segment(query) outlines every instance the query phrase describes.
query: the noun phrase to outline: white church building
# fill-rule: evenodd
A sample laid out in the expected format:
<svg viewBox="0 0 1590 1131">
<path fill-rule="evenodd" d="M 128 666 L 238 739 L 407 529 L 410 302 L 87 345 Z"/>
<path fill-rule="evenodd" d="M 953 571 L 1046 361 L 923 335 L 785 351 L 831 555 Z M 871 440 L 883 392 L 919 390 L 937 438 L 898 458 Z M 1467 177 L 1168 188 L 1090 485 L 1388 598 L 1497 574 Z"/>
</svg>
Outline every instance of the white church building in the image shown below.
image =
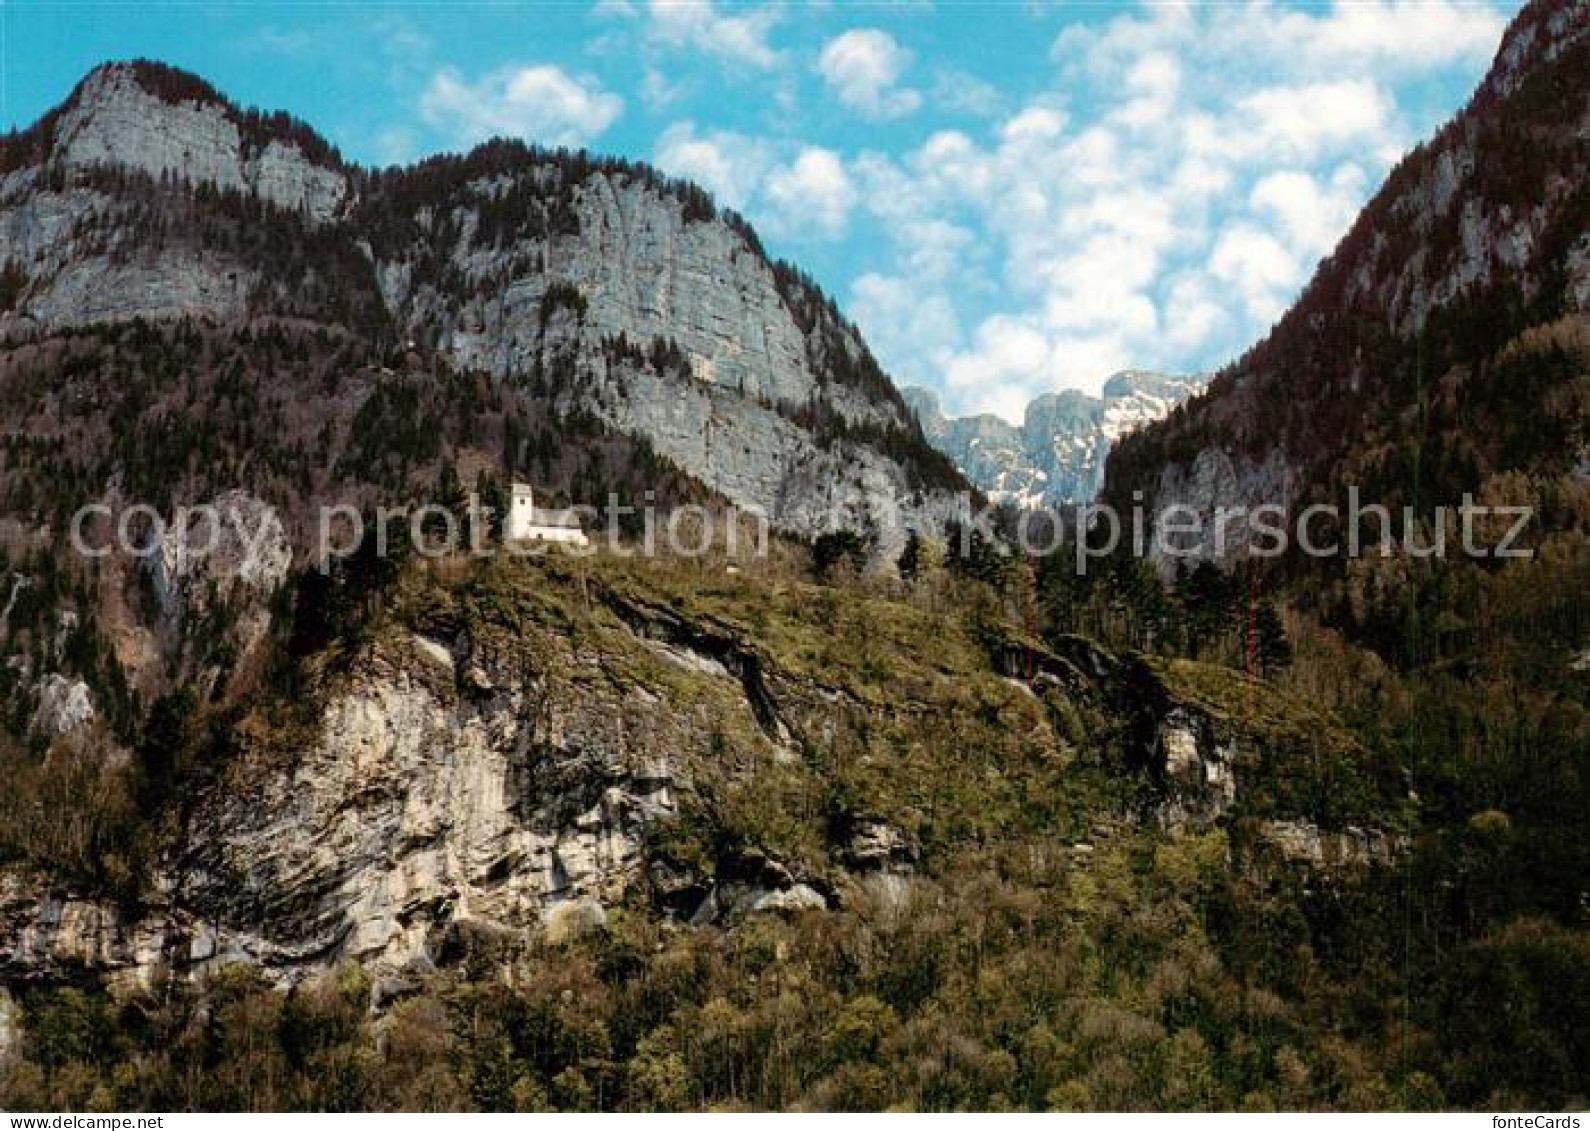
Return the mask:
<svg viewBox="0 0 1590 1131">
<path fill-rule="evenodd" d="M 505 539 L 514 542 L 550 542 L 582 547 L 590 545 L 574 510 L 544 510 L 535 508 L 533 490 L 529 485 L 515 482 L 511 488 L 511 502 L 504 526 Z"/>
</svg>

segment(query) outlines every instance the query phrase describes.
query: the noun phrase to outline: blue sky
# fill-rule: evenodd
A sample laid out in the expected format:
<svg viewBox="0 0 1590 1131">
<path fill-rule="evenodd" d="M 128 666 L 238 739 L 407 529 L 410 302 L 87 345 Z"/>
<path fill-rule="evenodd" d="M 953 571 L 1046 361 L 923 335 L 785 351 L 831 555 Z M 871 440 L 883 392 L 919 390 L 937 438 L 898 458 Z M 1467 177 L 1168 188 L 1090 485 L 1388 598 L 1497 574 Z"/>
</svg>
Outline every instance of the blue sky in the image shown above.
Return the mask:
<svg viewBox="0 0 1590 1131">
<path fill-rule="evenodd" d="M 1210 369 L 1262 336 L 1400 154 L 1456 111 L 1485 71 L 1515 1 L 1360 0 L 1329 5 L 1237 0 L 1217 4 L 827 3 L 744 5 L 607 0 L 597 3 L 85 3 L 0 0 L 0 123 L 23 126 L 63 98 L 85 71 L 102 60 L 147 55 L 196 71 L 241 103 L 291 110 L 363 164 L 402 162 L 505 134 L 645 159 L 700 182 L 754 220 L 770 250 L 807 268 L 853 315 L 896 380 L 938 388 L 953 411 L 996 410 L 1016 420 L 1030 396 L 1067 387 L 1095 390 L 1116 368 Z"/>
</svg>

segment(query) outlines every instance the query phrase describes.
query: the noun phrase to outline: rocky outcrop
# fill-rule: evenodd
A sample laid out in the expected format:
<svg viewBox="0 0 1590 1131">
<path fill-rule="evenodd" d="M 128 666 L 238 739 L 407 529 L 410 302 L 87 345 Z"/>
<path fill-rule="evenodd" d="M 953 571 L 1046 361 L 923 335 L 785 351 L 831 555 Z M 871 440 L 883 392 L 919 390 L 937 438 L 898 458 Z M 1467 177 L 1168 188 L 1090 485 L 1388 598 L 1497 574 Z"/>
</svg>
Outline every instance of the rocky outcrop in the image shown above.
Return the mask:
<svg viewBox="0 0 1590 1131">
<path fill-rule="evenodd" d="M 258 941 L 252 960 L 279 971 L 349 957 L 388 971 L 429 962 L 444 927 L 470 922 L 515 932 L 554 919 L 567 931 L 568 906 L 612 902 L 641 875 L 645 827 L 672 813 L 679 756 L 701 741 L 688 717 L 680 717 L 640 689 L 591 688 L 545 675 L 528 680 L 474 657 L 466 695 L 456 689 L 454 662 L 442 643 L 417 640 L 410 655 L 366 670 L 324 708 L 318 737 L 287 772 L 273 776 L 247 797 L 217 796 L 201 814 L 189 898 L 223 922 L 248 928 Z"/>
<path fill-rule="evenodd" d="M 492 181 L 458 185 L 445 203 L 462 240 L 448 248 L 447 260 L 467 285 L 489 281 L 489 290 L 469 296 L 415 282 L 418 263 L 435 251 L 428 244 L 384 249 L 381 270 L 389 303 L 418 332 L 441 324 L 443 346 L 463 363 L 504 376 L 529 369 L 538 343 L 553 349 L 569 343 L 593 350 L 603 341 L 622 337 L 647 349 L 660 337 L 680 348 L 693 380 L 760 402 L 805 405 L 816 392 L 820 375 L 811 364 L 808 339 L 778 287 L 771 266 L 749 245 L 743 232 L 720 221 L 687 217 L 684 205 L 624 171 L 592 172 L 575 190 L 567 232 L 511 231 L 489 245 L 478 241 L 482 210 L 556 173 L 531 162 Z M 548 290 L 562 286 L 579 295 L 578 319 L 548 319 Z M 842 391 L 837 403 L 856 418 L 900 421 L 898 414 Z M 852 332 L 845 346 L 858 352 L 863 348 Z"/>
<path fill-rule="evenodd" d="M 1377 829 L 1367 829 L 1351 826 L 1335 831 L 1328 831 L 1311 822 L 1300 820 L 1274 820 L 1259 823 L 1258 828 L 1259 838 L 1290 862 L 1307 866 L 1313 871 L 1327 874 L 1393 864 L 1407 849 L 1409 842 L 1407 837 Z"/>
<path fill-rule="evenodd" d="M 32 720 L 32 732 L 51 739 L 64 735 L 92 721 L 95 715 L 90 688 L 81 680 L 52 673 L 43 677 L 38 690 L 38 705 Z"/>
<path fill-rule="evenodd" d="M 279 588 L 287 582 L 293 563 L 293 549 L 276 508 L 244 491 L 234 490 L 198 505 L 178 509 L 158 532 L 159 538 L 146 560 L 165 632 L 174 643 L 214 620 L 224 622 L 229 645 L 240 655 L 250 654 L 270 628 L 270 605 Z"/>
<path fill-rule="evenodd" d="M 29 579 L 23 576 L 12 574 L 0 584 L 4 585 L 7 596 L 4 606 L 0 608 L 0 631 L 4 631 L 8 627 L 11 614 L 18 598 L 29 583 Z"/>
<path fill-rule="evenodd" d="M 1403 805 L 1393 796 L 1383 798 L 1376 815 L 1387 823 L 1383 826 L 1339 822 L 1327 825 L 1300 813 L 1278 815 L 1266 777 L 1274 772 L 1276 759 L 1289 760 L 1285 746 L 1238 721 L 1218 717 L 1195 702 L 1173 702 L 1153 723 L 1147 766 L 1160 785 L 1150 798 L 1154 817 L 1165 829 L 1205 829 L 1220 823 L 1236 829 L 1235 842 L 1247 863 L 1267 854 L 1328 881 L 1351 881 L 1373 867 L 1393 867 L 1407 852 L 1412 841 L 1400 829 Z"/>
<path fill-rule="evenodd" d="M 1272 451 L 1259 462 L 1245 454 L 1213 445 L 1200 451 L 1190 464 L 1168 463 L 1162 470 L 1147 514 L 1148 555 L 1166 580 L 1172 579 L 1182 564 L 1206 561 L 1218 563 L 1243 558 L 1262 533 L 1261 526 L 1266 520 L 1260 508 L 1279 507 L 1283 515 L 1290 515 L 1298 494 L 1298 475 L 1282 451 Z"/>
<path fill-rule="evenodd" d="M 278 136 L 251 137 L 240 114 L 213 91 L 191 82 L 166 92 L 158 88 L 165 69 L 138 63 L 97 68 L 80 84 L 53 124 L 55 154 L 68 169 L 110 165 L 140 170 L 156 180 L 165 178 L 253 195 L 319 224 L 334 220 L 350 195 L 349 179 L 341 169 L 311 160 L 293 140 Z"/>
<path fill-rule="evenodd" d="M 24 1037 L 21 1012 L 11 995 L 3 989 L 0 989 L 0 1068 L 4 1068 L 10 1060 L 20 1053 Z"/>
<path fill-rule="evenodd" d="M 563 221 L 485 234 L 486 215 L 570 175 L 549 160 L 527 156 L 488 179 L 463 180 L 448 187 L 437 215 L 424 218 L 419 239 L 378 244 L 375 253 L 385 302 L 412 335 L 431 337 L 457 364 L 490 372 L 501 380 L 540 383 L 564 411 L 588 411 L 612 430 L 643 436 L 662 454 L 738 505 L 759 510 L 781 527 L 809 535 L 840 527 L 878 533 L 890 557 L 903 545 L 905 527 L 939 525 L 954 511 L 946 483 L 924 483 L 920 471 L 868 444 L 814 436 L 813 419 L 831 415 L 851 434 L 894 434 L 921 443 L 910 414 L 876 367 L 864 342 L 805 282 L 769 263 L 744 225 L 700 214 L 653 179 L 626 168 L 596 169 L 572 187 Z M 450 283 L 429 283 L 439 270 Z"/>
<path fill-rule="evenodd" d="M 1228 812 L 1238 800 L 1237 764 L 1239 759 L 1239 735 L 1221 732 L 1212 719 L 1191 708 L 1179 704 L 1171 707 L 1156 724 L 1150 759 L 1168 786 L 1157 815 L 1165 825 L 1206 827 Z"/>
<path fill-rule="evenodd" d="M 1125 370 L 1110 377 L 1097 398 L 1075 390 L 1035 398 L 1027 407 L 1023 424 L 1019 428 L 992 414 L 946 419 L 934 392 L 916 387 L 902 391 L 930 440 L 956 463 L 957 467 L 993 501 L 1027 507 L 1049 507 L 1093 501 L 1103 481 L 1109 450 L 1118 439 L 1165 417 L 1175 407 L 1203 388 L 1207 378 Z"/>
<path fill-rule="evenodd" d="M 1059 771 L 1097 726 L 1119 735 L 1120 811 L 1089 815 L 1090 839 L 1060 845 L 1084 869 L 1097 841 L 1129 823 L 1201 828 L 1254 818 L 1275 822 L 1282 849 L 1326 869 L 1389 844 L 1370 819 L 1327 820 L 1274 789 L 1273 773 L 1341 760 L 1332 725 L 1271 692 L 1199 664 L 1155 668 L 1074 637 L 994 648 L 906 606 L 853 608 L 872 624 L 853 657 L 831 651 L 821 592 L 749 587 L 717 605 L 693 576 L 686 596 L 595 558 L 576 571 L 554 563 L 489 572 L 451 590 L 416 579 L 355 655 L 306 664 L 299 697 L 250 712 L 230 728 L 224 761 L 186 809 L 183 838 L 166 854 L 136 911 L 16 873 L 0 880 L 0 984 L 57 980 L 86 969 L 131 986 L 242 962 L 287 985 L 353 960 L 392 986 L 452 963 L 471 938 L 510 951 L 540 935 L 560 940 L 603 929 L 614 908 L 644 905 L 680 924 L 732 926 L 750 916 L 863 905 L 892 913 L 909 906 L 918 872 L 931 872 L 911 769 L 931 734 L 962 710 L 988 722 L 974 742 L 1020 741 L 1022 757 Z M 824 764 L 851 758 L 880 775 L 862 796 L 831 793 Z M 1014 805 L 994 764 L 959 781 L 965 804 L 981 812 L 980 788 Z M 785 796 L 808 813 L 786 830 Z M 937 645 L 933 663 L 920 663 L 924 639 Z M 889 736 L 864 755 L 865 733 Z"/>
<path fill-rule="evenodd" d="M 1410 818 L 1410 798 L 1399 767 L 1387 759 L 1370 756 L 1338 723 L 1263 681 L 1217 665 L 1132 654 L 1114 656 L 1082 636 L 1052 636 L 1044 641 L 1009 637 L 992 645 L 997 669 L 1041 698 L 1058 733 L 1074 735 L 1102 722 L 1119 730 L 1121 767 L 1141 785 L 1131 811 L 1134 819 L 1168 830 L 1260 825 L 1289 858 L 1328 871 L 1341 864 L 1388 861 L 1408 846 L 1400 831 Z M 1079 858 L 1093 854 L 1092 844 L 1075 846 Z M 1355 793 L 1350 800 L 1329 795 Z"/>
</svg>

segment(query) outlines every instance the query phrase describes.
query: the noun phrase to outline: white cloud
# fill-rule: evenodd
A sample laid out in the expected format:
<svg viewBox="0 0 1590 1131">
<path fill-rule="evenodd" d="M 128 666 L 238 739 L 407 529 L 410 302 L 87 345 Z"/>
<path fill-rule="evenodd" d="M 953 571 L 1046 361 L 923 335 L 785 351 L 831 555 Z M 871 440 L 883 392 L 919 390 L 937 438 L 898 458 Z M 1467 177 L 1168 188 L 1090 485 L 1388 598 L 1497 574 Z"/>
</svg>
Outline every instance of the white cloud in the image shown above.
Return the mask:
<svg viewBox="0 0 1590 1131">
<path fill-rule="evenodd" d="M 1331 8 L 1305 10 L 1260 0 L 1236 5 L 1149 3 L 1099 23 L 1077 24 L 1055 40 L 1056 81 L 985 130 L 940 130 L 903 155 L 864 154 L 849 162 L 864 210 L 889 234 L 896 268 L 857 280 L 852 299 L 883 360 L 907 382 L 940 386 L 950 411 L 993 410 L 1017 420 L 1026 397 L 1064 387 L 1094 388 L 1119 367 L 1204 368 L 1233 357 L 1267 329 L 1346 230 L 1383 173 L 1416 135 L 1397 96 L 1431 70 L 1482 67 L 1501 33 L 1501 17 L 1494 7 L 1460 0 L 1343 0 Z"/>
<path fill-rule="evenodd" d="M 1489 6 L 1458 0 L 1337 0 L 1327 15 L 1293 11 L 1270 15 L 1270 37 L 1276 44 L 1296 43 L 1311 60 L 1322 66 L 1371 65 L 1400 70 L 1423 70 L 1466 59 L 1484 61 L 1494 52 L 1505 22 L 1501 14 Z"/>
<path fill-rule="evenodd" d="M 769 43 L 769 37 L 781 14 L 775 8 L 761 8 L 730 14 L 720 12 L 710 0 L 651 0 L 649 7 L 651 37 L 671 47 L 690 49 L 726 62 L 765 70 L 779 66 L 785 57 Z"/>
<path fill-rule="evenodd" d="M 622 113 L 623 99 L 602 89 L 594 80 L 574 77 L 553 65 L 525 65 L 500 69 L 471 84 L 451 67 L 434 74 L 419 104 L 424 119 L 463 143 L 475 143 L 496 135 L 515 136 L 549 146 L 580 146 L 604 132 Z"/>
<path fill-rule="evenodd" d="M 875 29 L 854 29 L 837 36 L 825 45 L 817 62 L 817 70 L 842 104 L 864 117 L 876 120 L 898 117 L 915 111 L 921 105 L 921 96 L 917 91 L 897 85 L 912 60 L 911 54 L 886 33 Z"/>
<path fill-rule="evenodd" d="M 1278 223 L 1280 231 L 1301 251 L 1316 258 L 1327 253 L 1346 230 L 1366 193 L 1365 177 L 1358 165 L 1347 163 L 1338 168 L 1327 182 L 1298 170 L 1284 170 L 1266 175 L 1256 183 L 1250 195 L 1250 203 L 1255 213 L 1272 216 Z"/>
<path fill-rule="evenodd" d="M 708 189 L 719 202 L 743 211 L 758 189 L 773 160 L 772 147 L 767 143 L 740 133 L 721 130 L 699 132 L 692 121 L 684 121 L 670 126 L 659 139 L 655 152 L 655 163 L 667 173 L 695 181 Z"/>
<path fill-rule="evenodd" d="M 854 189 L 839 157 L 830 150 L 810 146 L 803 150 L 792 164 L 775 169 L 767 179 L 766 198 L 780 229 L 797 232 L 802 225 L 814 225 L 824 236 L 833 237 L 843 230 L 856 195 Z"/>
<path fill-rule="evenodd" d="M 1283 312 L 1285 299 L 1301 281 L 1302 265 L 1298 256 L 1289 250 L 1274 234 L 1244 220 L 1229 226 L 1219 236 L 1210 258 L 1210 270 L 1212 277 L 1232 287 L 1242 296 L 1247 314 L 1261 324 L 1271 323 Z"/>
<path fill-rule="evenodd" d="M 935 107 L 951 113 L 990 118 L 999 112 L 1004 100 L 997 88 L 966 72 L 953 68 L 943 68 L 936 73 L 931 93 L 931 100 Z"/>
<path fill-rule="evenodd" d="M 1378 144 L 1386 139 L 1391 111 L 1390 99 L 1371 81 L 1349 80 L 1292 86 L 1269 87 L 1244 96 L 1236 104 L 1247 126 L 1237 146 L 1266 150 L 1269 156 L 1285 159 L 1309 159 L 1332 149 Z"/>
</svg>

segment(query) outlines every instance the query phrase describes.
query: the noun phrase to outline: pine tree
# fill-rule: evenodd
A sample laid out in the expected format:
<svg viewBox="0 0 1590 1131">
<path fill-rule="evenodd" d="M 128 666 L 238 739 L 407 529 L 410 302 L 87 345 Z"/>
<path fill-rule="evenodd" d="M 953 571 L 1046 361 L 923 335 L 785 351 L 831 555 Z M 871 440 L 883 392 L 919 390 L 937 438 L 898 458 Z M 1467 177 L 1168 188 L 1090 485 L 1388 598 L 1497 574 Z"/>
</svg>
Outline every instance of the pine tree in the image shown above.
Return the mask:
<svg viewBox="0 0 1590 1131">
<path fill-rule="evenodd" d="M 501 481 L 482 468 L 477 477 L 476 496 L 487 527 L 485 532 L 486 540 L 493 542 L 501 542 L 509 503 L 508 494 Z"/>
<path fill-rule="evenodd" d="M 846 530 L 827 532 L 819 537 L 812 544 L 812 558 L 814 571 L 819 579 L 827 580 L 841 563 L 848 562 L 858 571 L 864 568 L 867 554 L 867 544 L 857 532 Z"/>
<path fill-rule="evenodd" d="M 1186 628 L 1189 652 L 1197 658 L 1218 647 L 1235 621 L 1238 590 L 1232 579 L 1208 561 L 1200 561 L 1194 568 L 1182 574 L 1175 585 L 1176 597 L 1182 609 L 1182 618 Z"/>
<path fill-rule="evenodd" d="M 903 581 L 912 582 L 919 576 L 922 542 L 916 531 L 912 530 L 908 532 L 905 546 L 897 562 L 897 569 Z"/>
<path fill-rule="evenodd" d="M 1255 611 L 1253 627 L 1255 649 L 1261 672 L 1266 677 L 1272 676 L 1291 663 L 1293 652 L 1291 644 L 1286 635 L 1280 616 L 1272 600 L 1266 599 L 1259 603 Z"/>
</svg>

